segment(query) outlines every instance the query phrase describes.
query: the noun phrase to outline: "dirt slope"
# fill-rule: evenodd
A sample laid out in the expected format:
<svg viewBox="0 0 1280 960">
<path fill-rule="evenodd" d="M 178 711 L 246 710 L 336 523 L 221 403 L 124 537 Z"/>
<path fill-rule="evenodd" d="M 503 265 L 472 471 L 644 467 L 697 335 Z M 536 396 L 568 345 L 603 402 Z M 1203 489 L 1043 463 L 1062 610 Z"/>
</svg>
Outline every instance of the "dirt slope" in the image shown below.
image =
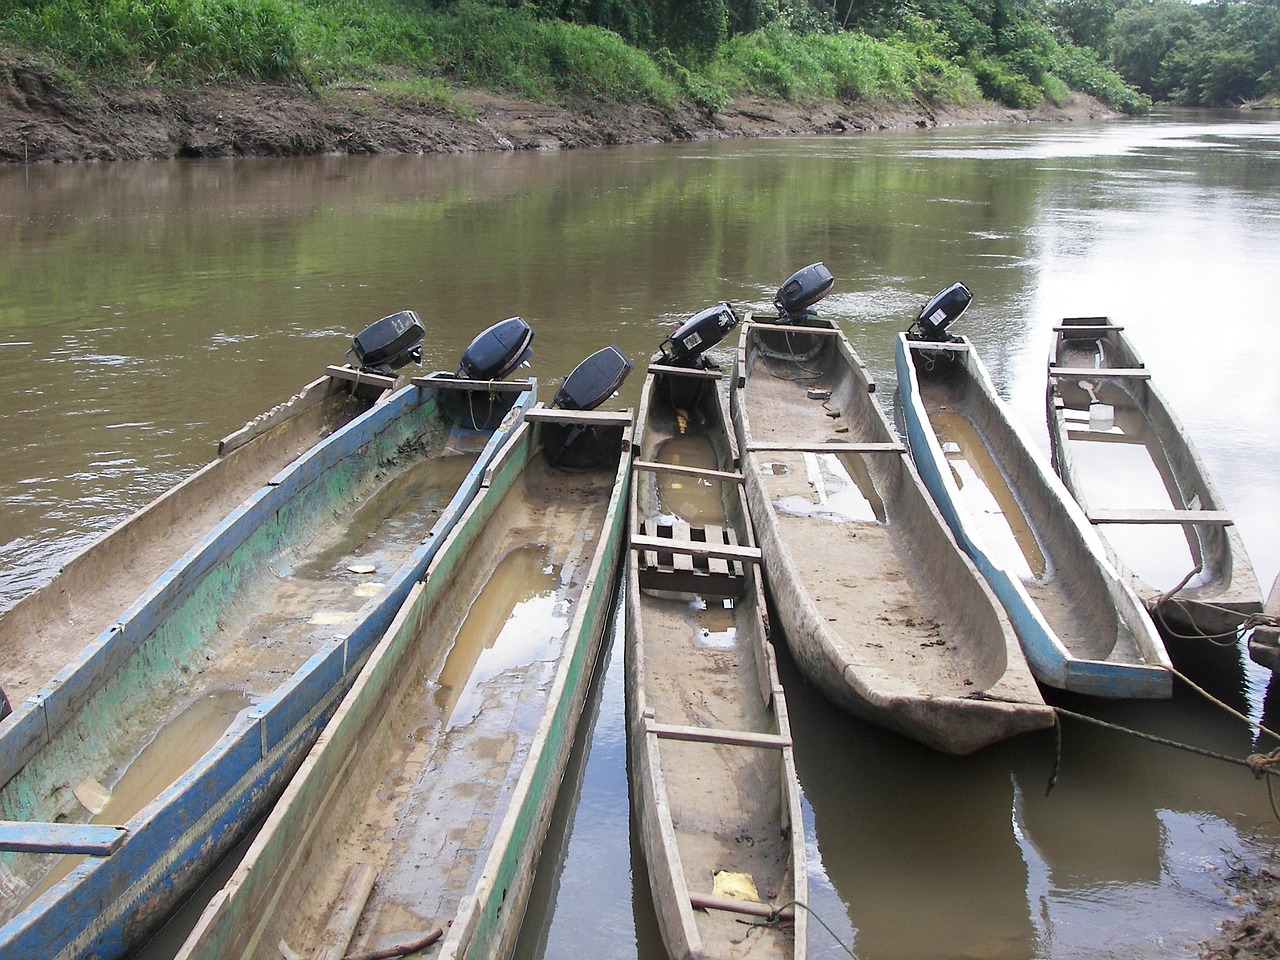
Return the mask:
<svg viewBox="0 0 1280 960">
<path fill-rule="evenodd" d="M 0 161 L 19 163 L 207 157 L 433 153 L 523 149 L 554 149 L 650 142 L 851 132 L 917 126 L 1083 119 L 1115 116 L 1109 109 L 1083 96 L 1067 107 L 1015 112 L 992 104 L 963 108 L 880 108 L 863 103 L 820 103 L 806 106 L 764 101 L 744 101 L 720 113 L 589 103 L 568 107 L 527 103 L 485 93 L 463 94 L 471 109 L 456 112 L 435 104 L 422 109 L 388 101 L 366 87 L 350 86 L 318 97 L 301 88 L 271 85 L 233 87 L 73 89 L 16 56 L 0 51 Z"/>
</svg>

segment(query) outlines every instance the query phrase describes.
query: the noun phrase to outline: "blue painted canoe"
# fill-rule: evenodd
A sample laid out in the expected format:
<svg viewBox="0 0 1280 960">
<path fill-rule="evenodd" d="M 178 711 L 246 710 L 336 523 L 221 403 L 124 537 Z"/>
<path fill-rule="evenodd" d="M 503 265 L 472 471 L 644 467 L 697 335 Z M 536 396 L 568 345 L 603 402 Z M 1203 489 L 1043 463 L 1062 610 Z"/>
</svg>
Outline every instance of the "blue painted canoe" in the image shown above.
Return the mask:
<svg viewBox="0 0 1280 960">
<path fill-rule="evenodd" d="M 280 956 L 280 950 L 312 957 L 323 943 L 336 953 L 367 952 L 443 931 L 432 957 L 500 958 L 512 951 L 599 651 L 610 623 L 624 534 L 631 461 L 631 414 L 535 408 L 488 468 L 481 489 L 430 564 L 225 887 L 214 895 L 178 956 L 183 960 Z M 591 432 L 596 457 L 586 461 L 561 455 L 566 429 Z"/>
<path fill-rule="evenodd" d="M 48 684 L 18 707 L 0 735 L 0 895 L 3 899 L 0 955 L 43 958 L 118 957 L 138 947 L 274 802 L 418 578 L 481 485 L 488 464 L 534 402 L 535 383 L 481 384 L 434 377 L 415 380 L 310 449 L 235 508 L 142 593 L 120 617 Z M 475 429 L 446 418 L 442 400 L 462 389 L 506 412 Z M 156 787 L 134 786 L 135 772 L 153 777 Z M 80 824 L 88 836 L 66 836 L 68 822 Z M 68 854 L 87 850 L 91 856 L 78 862 Z"/>
<path fill-rule="evenodd" d="M 924 483 L 955 536 L 1003 604 L 1036 678 L 1046 685 L 1078 693 L 1115 698 L 1162 698 L 1172 696 L 1172 676 L 1165 646 L 1143 606 L 1107 558 L 1102 543 L 1049 464 L 1012 417 L 972 344 L 963 337 L 950 342 L 921 341 L 899 334 L 895 352 L 899 400 L 911 454 Z"/>
<path fill-rule="evenodd" d="M 395 379 L 356 371 L 348 367 L 331 367 L 329 373 L 219 442 L 216 456 L 200 469 L 90 543 L 63 564 L 54 576 L 19 598 L 0 598 L 0 608 L 8 599 L 17 601 L 0 615 L 0 686 L 15 707 L 38 691 L 100 634 L 114 623 L 138 595 L 142 586 L 155 580 L 225 516 L 291 462 L 390 393 Z"/>
</svg>

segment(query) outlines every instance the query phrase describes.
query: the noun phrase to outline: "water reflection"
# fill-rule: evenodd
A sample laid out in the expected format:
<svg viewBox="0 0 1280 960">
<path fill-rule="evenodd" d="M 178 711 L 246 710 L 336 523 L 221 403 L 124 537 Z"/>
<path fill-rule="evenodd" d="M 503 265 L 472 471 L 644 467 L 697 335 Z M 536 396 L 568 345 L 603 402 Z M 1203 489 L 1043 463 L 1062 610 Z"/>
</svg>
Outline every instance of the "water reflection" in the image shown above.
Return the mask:
<svg viewBox="0 0 1280 960">
<path fill-rule="evenodd" d="M 0 427 L 7 445 L 0 467 L 0 607 L 47 578 L 70 553 L 209 458 L 215 441 L 341 359 L 351 335 L 379 316 L 412 307 L 428 326 L 424 367 L 450 370 L 475 332 L 516 313 L 538 330 L 532 369 L 545 400 L 584 351 L 611 341 L 639 362 L 692 311 L 722 299 L 763 307 L 792 270 L 821 258 L 838 278 L 822 312 L 844 326 L 877 381 L 882 404 L 893 396 L 893 338 L 940 285 L 962 279 L 978 297 L 962 323 L 1015 414 L 1045 451 L 1045 367 L 1053 323 L 1065 315 L 1111 315 L 1127 325 L 1217 480 L 1265 585 L 1280 571 L 1280 518 L 1274 508 L 1280 453 L 1273 434 L 1280 384 L 1255 358 L 1280 256 L 1280 121 L 1158 118 L 1139 122 L 921 131 L 901 134 L 515 155 L 122 164 L 0 169 Z M 1044 794 L 1057 760 L 1053 735 L 1026 738 L 956 762 L 836 713 L 783 663 L 805 799 L 814 911 L 865 959 L 975 955 L 996 957 L 1195 956 L 1194 942 L 1239 910 L 1220 883 L 1227 857 L 1265 858 L 1277 836 L 1263 786 L 1242 769 L 1067 720 L 1058 786 Z M 662 954 L 628 818 L 619 642 L 615 639 L 583 750 L 580 784 L 539 873 L 555 880 L 531 913 L 521 957 L 655 958 Z M 1181 686 L 1170 703 L 1105 705 L 1062 699 L 1069 708 L 1238 758 L 1255 748 L 1249 728 Z M 1174 648 L 1174 662 L 1249 716 L 1280 712 L 1264 673 L 1232 651 Z M 814 958 L 845 956 L 819 924 L 812 925 Z M 617 402 L 635 406 L 643 377 L 631 377 Z M 724 342 L 712 354 L 727 365 L 734 345 Z"/>
</svg>

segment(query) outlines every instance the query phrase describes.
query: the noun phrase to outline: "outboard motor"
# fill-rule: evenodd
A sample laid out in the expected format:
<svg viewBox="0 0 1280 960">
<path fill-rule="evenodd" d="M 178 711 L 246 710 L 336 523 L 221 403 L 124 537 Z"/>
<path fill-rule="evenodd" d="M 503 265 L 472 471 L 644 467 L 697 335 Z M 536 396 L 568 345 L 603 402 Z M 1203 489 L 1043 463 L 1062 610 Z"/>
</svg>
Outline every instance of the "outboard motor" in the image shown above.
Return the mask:
<svg viewBox="0 0 1280 960">
<path fill-rule="evenodd" d="M 703 356 L 704 352 L 721 341 L 739 323 L 739 319 L 727 302 L 722 302 L 714 306 L 704 309 L 688 319 L 660 345 L 662 362 L 669 365 L 696 368 L 707 368 L 711 362 Z"/>
<path fill-rule="evenodd" d="M 908 331 L 908 336 L 914 339 L 936 342 L 944 342 L 954 338 L 945 332 L 948 326 L 953 322 L 966 310 L 973 298 L 971 293 L 963 283 L 956 282 L 938 293 L 924 306 Z"/>
<path fill-rule="evenodd" d="M 499 322 L 486 329 L 471 342 L 461 359 L 458 375 L 477 380 L 501 380 L 527 361 L 532 354 L 531 343 L 535 334 L 529 324 L 520 317 L 516 316 Z"/>
<path fill-rule="evenodd" d="M 567 377 L 551 403 L 551 407 L 568 410 L 592 410 L 616 392 L 634 367 L 633 362 L 622 354 L 617 345 L 611 345 L 598 351 L 581 362 Z"/>
<path fill-rule="evenodd" d="M 460 378 L 485 381 L 501 380 L 528 361 L 532 354 L 531 343 L 535 334 L 526 321 L 517 316 L 496 323 L 477 335 L 464 352 L 456 375 Z M 455 424 L 475 430 L 491 430 L 496 428 L 515 402 L 515 394 L 484 389 L 470 390 L 446 390 L 441 397 L 442 407 Z"/>
<path fill-rule="evenodd" d="M 774 304 L 778 311 L 780 322 L 809 321 L 816 315 L 811 308 L 829 294 L 835 282 L 833 276 L 823 263 L 819 262 L 810 265 L 793 274 L 779 289 L 775 297 Z"/>
<path fill-rule="evenodd" d="M 411 310 L 405 310 L 380 319 L 369 325 L 354 338 L 349 355 L 354 356 L 357 365 L 361 371 L 391 376 L 393 371 L 410 363 L 421 364 L 421 343 L 425 335 L 425 329 L 417 314 Z"/>
<path fill-rule="evenodd" d="M 593 410 L 616 392 L 635 365 L 613 344 L 596 352 L 581 362 L 567 377 L 551 403 L 551 407 L 565 410 L 588 411 Z M 593 425 L 547 423 L 543 427 L 543 446 L 547 460 L 551 465 L 572 468 L 594 467 L 617 456 L 616 426 L 613 430 L 614 436 L 602 436 Z"/>
</svg>

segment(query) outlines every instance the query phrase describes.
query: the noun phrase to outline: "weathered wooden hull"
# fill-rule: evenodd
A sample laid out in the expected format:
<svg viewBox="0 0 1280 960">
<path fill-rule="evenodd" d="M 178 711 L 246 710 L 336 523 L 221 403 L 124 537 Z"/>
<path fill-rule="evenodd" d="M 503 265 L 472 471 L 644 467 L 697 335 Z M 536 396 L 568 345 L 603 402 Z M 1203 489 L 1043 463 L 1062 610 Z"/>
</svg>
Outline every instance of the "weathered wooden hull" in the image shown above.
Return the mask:
<svg viewBox="0 0 1280 960">
<path fill-rule="evenodd" d="M 371 407 L 387 390 L 388 379 L 379 377 L 358 382 L 333 374 L 312 381 L 300 393 L 220 441 L 216 458 L 144 508 L 127 518 L 66 562 L 52 580 L 22 598 L 0 616 L 0 685 L 15 707 L 34 694 L 121 615 L 142 587 L 168 569 L 221 519 L 305 451 Z"/>
<path fill-rule="evenodd" d="M 1052 725 L 1053 715 L 1040 694 L 1012 628 L 980 574 L 955 541 L 925 491 L 907 453 L 872 396 L 874 385 L 843 333 L 832 327 L 807 332 L 765 323 L 745 323 L 730 390 L 750 509 L 762 552 L 766 582 L 797 665 L 830 700 L 854 714 L 949 753 L 966 754 L 998 740 Z"/>
<path fill-rule="evenodd" d="M 1120 327 L 1103 317 L 1065 318 L 1057 328 L 1049 362 L 1047 411 L 1054 468 L 1098 531 L 1115 566 L 1151 612 L 1157 625 L 1174 633 L 1202 634 L 1230 639 L 1244 620 L 1262 609 L 1261 590 L 1241 538 L 1189 436 L 1151 380 L 1150 374 Z M 1073 454 L 1071 440 L 1143 443 L 1168 492 L 1172 507 L 1107 510 L 1090 499 L 1087 476 Z M 1186 539 L 1193 565 L 1188 582 L 1172 596 L 1165 596 L 1166 589 L 1145 581 L 1119 553 L 1107 532 L 1116 524 L 1149 526 L 1158 523 L 1179 523 Z M 1090 398 L 1080 381 L 1090 382 L 1100 403 L 1115 408 L 1116 426 L 1108 429 L 1090 429 Z M 1107 477 L 1111 490 L 1126 488 L 1120 477 Z"/>
<path fill-rule="evenodd" d="M 631 543 L 626 572 L 626 703 L 632 803 L 664 944 L 671 958 L 804 958 L 807 954 L 807 913 L 798 908 L 744 936 L 744 925 L 794 901 L 807 902 L 807 875 L 802 817 L 786 705 L 769 636 L 762 581 L 719 379 L 658 372 L 650 368 L 637 421 L 638 458 L 632 486 Z M 713 875 L 718 871 L 751 876 L 759 901 L 717 900 Z M 683 539 L 692 553 L 668 552 L 649 538 L 663 530 Z M 698 489 L 698 498 L 678 492 L 681 484 Z M 688 458 L 706 458 L 689 470 Z"/>
<path fill-rule="evenodd" d="M 1104 548 L 1083 514 L 1048 464 L 1013 420 L 968 339 L 945 343 L 914 341 L 900 333 L 895 352 L 899 397 L 911 453 L 919 474 L 955 536 L 1003 604 L 1037 680 L 1047 685 L 1077 693 L 1116 698 L 1164 698 L 1172 695 L 1170 662 L 1162 640 L 1144 608 L 1105 556 Z M 972 486 L 989 491 L 993 503 L 980 508 L 963 493 L 939 438 L 942 431 L 958 445 L 971 444 L 976 448 L 961 455 L 965 468 L 979 474 Z M 1003 527 L 1025 538 L 1016 557 L 985 537 L 978 509 L 1001 514 Z"/>
<path fill-rule="evenodd" d="M 533 402 L 534 384 L 514 385 L 517 404 L 497 431 L 455 430 L 439 411 L 438 387 L 408 386 L 339 429 L 256 490 L 149 586 L 124 614 L 42 690 L 19 707 L 0 732 L 0 842 L 8 850 L 44 851 L 0 854 L 7 917 L 0 931 L 0 952 L 44 958 L 117 957 L 137 947 L 272 804 L 448 531 L 479 488 L 485 466 Z M 164 761 L 164 790 L 141 797 L 139 809 L 102 809 L 105 825 L 80 828 L 115 840 L 110 853 L 75 864 L 59 862 L 67 823 L 85 823 L 97 801 L 121 790 L 142 750 L 204 700 L 229 696 L 236 711 L 211 746 L 178 742 Z M 387 580 L 363 590 L 355 559 L 368 559 Z M 421 475 L 433 478 L 429 494 L 396 485 Z M 408 531 L 397 526 L 416 512 L 421 526 Z M 459 443 L 471 452 L 455 456 Z"/>
<path fill-rule="evenodd" d="M 1249 656 L 1258 664 L 1274 671 L 1280 663 L 1280 574 L 1273 583 L 1264 608 L 1264 618 L 1265 622 L 1255 627 L 1248 640 Z"/>
<path fill-rule="evenodd" d="M 319 942 L 354 863 L 368 864 L 377 878 L 373 893 L 354 905 L 337 951 L 370 949 L 442 928 L 446 934 L 431 956 L 493 958 L 510 955 L 603 636 L 608 628 L 624 531 L 630 460 L 630 413 L 596 417 L 597 432 L 612 449 L 612 464 L 566 471 L 547 466 L 540 453 L 550 417 L 564 414 L 539 408 L 494 459 L 477 495 L 411 593 L 227 885 L 214 896 L 181 952 L 181 958 L 279 957 L 281 940 L 310 956 Z M 559 570 L 547 594 L 525 587 L 510 565 L 532 562 L 539 583 L 548 566 Z M 488 668 L 481 646 L 505 663 Z"/>
</svg>

